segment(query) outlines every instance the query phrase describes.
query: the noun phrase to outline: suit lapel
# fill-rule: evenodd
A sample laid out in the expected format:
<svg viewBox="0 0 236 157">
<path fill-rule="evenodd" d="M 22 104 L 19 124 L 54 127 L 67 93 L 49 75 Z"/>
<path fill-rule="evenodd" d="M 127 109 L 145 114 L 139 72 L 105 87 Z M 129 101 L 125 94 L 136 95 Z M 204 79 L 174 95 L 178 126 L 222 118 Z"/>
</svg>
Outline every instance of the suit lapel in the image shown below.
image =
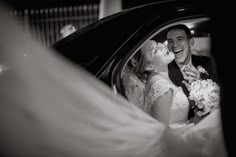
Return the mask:
<svg viewBox="0 0 236 157">
<path fill-rule="evenodd" d="M 203 56 L 200 56 L 192 55 L 192 65 L 196 68 L 198 68 L 196 67 L 200 65 L 203 66 L 205 68 L 206 68 L 205 65 L 204 61 L 200 58 Z"/>
<path fill-rule="evenodd" d="M 199 61 L 197 56 L 193 55 L 192 56 L 192 64 L 195 68 L 199 65 Z"/>
<path fill-rule="evenodd" d="M 180 86 L 180 82 L 182 82 L 183 78 L 183 76 L 177 64 L 173 61 L 173 63 L 172 61 L 170 65 L 169 63 L 169 76 L 170 78 L 174 83 L 175 84 L 179 86 Z"/>
</svg>

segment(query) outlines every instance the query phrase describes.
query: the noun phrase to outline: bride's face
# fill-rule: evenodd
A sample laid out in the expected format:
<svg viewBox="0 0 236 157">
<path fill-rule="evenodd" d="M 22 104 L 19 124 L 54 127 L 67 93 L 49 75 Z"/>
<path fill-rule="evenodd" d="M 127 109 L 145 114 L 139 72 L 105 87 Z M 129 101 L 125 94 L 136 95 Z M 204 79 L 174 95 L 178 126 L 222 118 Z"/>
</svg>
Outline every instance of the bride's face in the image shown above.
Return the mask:
<svg viewBox="0 0 236 157">
<path fill-rule="evenodd" d="M 146 57 L 145 55 L 147 62 L 155 66 L 166 66 L 174 59 L 174 55 L 173 53 L 168 51 L 167 47 L 163 44 L 159 43 L 157 44 L 155 41 L 151 40 L 152 41 L 148 41 L 144 46 L 145 51 L 146 49 Z"/>
</svg>

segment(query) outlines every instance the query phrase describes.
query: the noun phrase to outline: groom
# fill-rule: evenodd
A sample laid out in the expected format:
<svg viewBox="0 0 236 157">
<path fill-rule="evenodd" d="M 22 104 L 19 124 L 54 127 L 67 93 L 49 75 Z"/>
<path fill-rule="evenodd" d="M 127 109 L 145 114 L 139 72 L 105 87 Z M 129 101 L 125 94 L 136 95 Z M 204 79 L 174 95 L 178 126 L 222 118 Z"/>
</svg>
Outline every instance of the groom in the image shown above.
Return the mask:
<svg viewBox="0 0 236 157">
<path fill-rule="evenodd" d="M 212 64 L 213 64 L 210 58 L 205 56 L 197 56 L 192 54 L 191 52 L 191 48 L 194 44 L 194 40 L 191 35 L 191 33 L 189 29 L 186 25 L 180 24 L 179 25 L 175 25 L 169 28 L 168 29 L 166 34 L 168 45 L 168 49 L 175 54 L 175 59 L 168 65 L 169 71 L 169 76 L 172 82 L 177 86 L 181 86 L 184 92 L 187 97 L 189 96 L 189 92 L 187 88 L 188 85 L 192 82 L 199 79 L 208 79 L 208 78 L 212 79 L 216 82 L 216 75 L 214 71 L 215 71 Z M 193 118 L 194 114 L 192 107 L 191 108 L 189 114 L 189 118 Z M 198 69 L 197 71 L 198 66 L 202 66 L 201 70 L 203 70 L 204 71 L 200 73 Z M 190 105 L 191 107 L 191 103 L 190 101 Z"/>
</svg>

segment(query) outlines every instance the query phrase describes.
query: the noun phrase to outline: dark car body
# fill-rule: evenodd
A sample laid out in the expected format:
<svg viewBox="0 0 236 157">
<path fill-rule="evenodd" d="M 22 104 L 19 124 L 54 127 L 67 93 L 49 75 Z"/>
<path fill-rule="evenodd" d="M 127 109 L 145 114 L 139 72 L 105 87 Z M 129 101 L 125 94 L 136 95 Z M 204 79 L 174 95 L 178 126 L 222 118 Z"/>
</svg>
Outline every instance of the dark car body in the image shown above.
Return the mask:
<svg viewBox="0 0 236 157">
<path fill-rule="evenodd" d="M 220 83 L 224 88 L 221 92 L 221 108 L 223 127 L 226 147 L 227 147 L 229 156 L 233 156 L 233 150 L 231 136 L 232 135 L 231 131 L 232 123 L 229 122 L 234 118 L 229 113 L 235 110 L 231 109 L 232 92 L 226 89 L 232 89 L 232 83 L 231 67 L 232 62 L 228 62 L 230 57 L 227 55 L 222 55 L 222 52 L 231 52 L 231 46 L 225 46 L 230 40 L 225 40 L 232 31 L 227 23 L 224 19 L 220 18 L 216 21 L 215 13 L 223 14 L 226 10 L 213 9 L 212 11 L 213 3 L 211 6 L 208 1 L 194 0 L 189 0 L 185 1 L 179 0 L 169 0 L 171 1 L 166 1 L 154 3 L 126 10 L 108 17 L 102 19 L 72 34 L 66 38 L 52 45 L 52 48 L 56 49 L 59 53 L 67 57 L 68 59 L 85 68 L 95 76 L 123 95 L 125 96 L 122 85 L 122 71 L 130 58 L 142 45 L 146 40 L 152 38 L 156 32 L 162 34 L 161 30 L 173 24 L 187 20 L 192 20 L 204 18 L 208 18 L 206 25 L 199 21 L 197 30 L 205 33 L 196 35 L 200 37 L 208 37 L 213 36 L 212 40 L 213 46 L 211 53 L 217 64 L 217 71 Z M 225 9 L 223 4 L 229 4 L 220 2 L 220 9 Z M 227 16 L 232 13 L 230 8 L 226 14 Z M 226 71 L 225 69 L 226 63 L 228 66 Z M 216 23 L 217 28 L 212 25 Z M 204 25 L 203 27 L 199 25 Z"/>
<path fill-rule="evenodd" d="M 99 79 L 106 83 L 108 85 L 114 88 L 123 95 L 121 79 L 122 71 L 127 61 L 147 39 L 152 37 L 157 32 L 167 26 L 180 21 L 202 18 L 209 18 L 209 13 L 207 8 L 208 4 L 203 1 L 169 1 L 153 3 L 129 9 L 102 19 L 81 29 L 51 46 L 51 47 L 72 61 L 78 64 L 86 69 Z M 165 40 L 164 31 L 159 36 L 163 42 Z"/>
</svg>

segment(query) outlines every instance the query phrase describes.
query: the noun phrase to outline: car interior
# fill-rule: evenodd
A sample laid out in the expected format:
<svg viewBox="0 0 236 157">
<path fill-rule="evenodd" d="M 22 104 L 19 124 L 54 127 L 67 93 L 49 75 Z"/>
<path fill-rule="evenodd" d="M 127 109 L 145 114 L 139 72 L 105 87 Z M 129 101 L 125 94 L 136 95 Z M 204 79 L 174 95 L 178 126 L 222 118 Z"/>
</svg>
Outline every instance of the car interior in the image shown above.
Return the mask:
<svg viewBox="0 0 236 157">
<path fill-rule="evenodd" d="M 165 43 L 163 44 L 167 45 L 167 41 L 165 39 L 165 30 L 169 27 L 176 24 L 180 24 L 181 23 L 186 25 L 190 28 L 192 35 L 193 39 L 195 40 L 194 45 L 192 48 L 192 53 L 196 55 L 200 55 L 207 56 L 211 57 L 210 51 L 211 47 L 211 41 L 210 32 L 208 28 L 209 20 L 210 22 L 209 18 L 198 18 L 200 19 L 195 19 L 184 21 L 176 22 L 163 27 L 163 29 L 155 34 L 149 38 L 158 42 Z M 145 85 L 144 81 L 140 80 L 140 77 L 136 75 L 137 74 L 131 72 L 130 67 L 131 66 L 135 66 L 134 63 L 137 59 L 137 58 L 139 51 L 138 49 L 127 61 L 126 64 L 123 69 L 121 76 L 123 88 L 122 95 L 125 95 L 128 100 L 138 106 L 141 106 L 141 102 L 143 98 L 143 89 Z M 128 81 L 134 82 L 133 83 L 133 84 L 129 82 Z"/>
</svg>

